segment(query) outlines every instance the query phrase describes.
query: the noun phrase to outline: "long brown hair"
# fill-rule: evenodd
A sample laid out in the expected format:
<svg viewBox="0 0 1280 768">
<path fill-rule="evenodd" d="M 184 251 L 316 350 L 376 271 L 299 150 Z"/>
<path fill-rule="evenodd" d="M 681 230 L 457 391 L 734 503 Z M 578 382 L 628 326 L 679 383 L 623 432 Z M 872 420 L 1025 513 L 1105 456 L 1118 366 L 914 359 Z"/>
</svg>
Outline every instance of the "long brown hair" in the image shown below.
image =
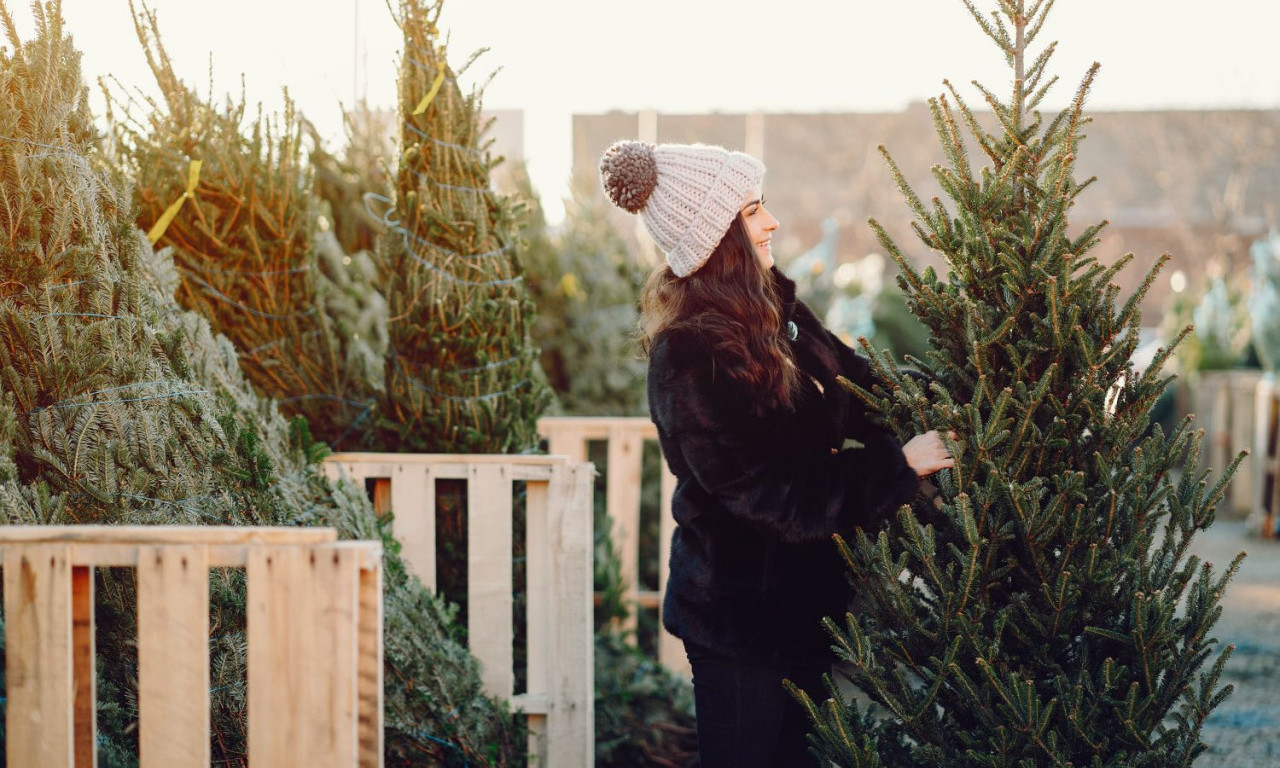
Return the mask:
<svg viewBox="0 0 1280 768">
<path fill-rule="evenodd" d="M 759 395 L 757 411 L 792 405 L 798 386 L 798 372 L 789 349 L 781 337 L 782 303 L 771 274 L 760 262 L 740 216 L 735 219 L 704 265 L 682 279 L 663 263 L 651 273 L 642 292 L 640 306 L 640 347 L 647 354 L 662 333 L 676 329 L 690 329 L 711 340 L 718 362 L 725 363 L 726 374 Z"/>
</svg>

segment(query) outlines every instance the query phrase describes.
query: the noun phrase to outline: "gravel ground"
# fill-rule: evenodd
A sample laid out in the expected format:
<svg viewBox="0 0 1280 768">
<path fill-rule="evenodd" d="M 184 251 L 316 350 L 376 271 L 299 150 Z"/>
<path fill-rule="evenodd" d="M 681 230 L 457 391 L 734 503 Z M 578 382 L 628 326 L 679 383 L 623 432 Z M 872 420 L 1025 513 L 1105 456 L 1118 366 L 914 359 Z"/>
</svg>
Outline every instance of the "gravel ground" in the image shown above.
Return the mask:
<svg viewBox="0 0 1280 768">
<path fill-rule="evenodd" d="M 1212 713 L 1201 734 L 1209 749 L 1196 763 L 1214 768 L 1275 768 L 1280 765 L 1280 541 L 1261 539 L 1249 533 L 1242 521 L 1220 519 L 1193 540 L 1194 553 L 1220 567 L 1242 550 L 1248 554 L 1238 574 L 1228 586 L 1221 602 L 1223 613 L 1214 631 L 1219 640 L 1237 645 L 1222 680 L 1235 685 L 1235 692 Z"/>
</svg>

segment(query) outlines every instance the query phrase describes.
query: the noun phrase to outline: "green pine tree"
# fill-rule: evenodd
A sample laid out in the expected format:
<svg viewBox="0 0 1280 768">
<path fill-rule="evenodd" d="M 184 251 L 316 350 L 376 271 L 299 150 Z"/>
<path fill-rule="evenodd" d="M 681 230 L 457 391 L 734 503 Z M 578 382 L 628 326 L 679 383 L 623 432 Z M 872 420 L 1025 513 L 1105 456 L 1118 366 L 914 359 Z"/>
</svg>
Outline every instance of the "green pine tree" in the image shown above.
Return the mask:
<svg viewBox="0 0 1280 768">
<path fill-rule="evenodd" d="M 1199 438 L 1184 420 L 1169 437 L 1157 429 L 1144 440 L 1150 410 L 1169 382 L 1161 372 L 1167 349 L 1144 372 L 1133 369 L 1142 301 L 1164 259 L 1159 259 L 1135 294 L 1123 299 L 1111 281 L 1133 255 L 1106 267 L 1090 255 L 1103 224 L 1071 228 L 1070 206 L 1089 184 L 1072 176 L 1086 123 L 1083 105 L 1097 68 L 1089 69 L 1068 108 L 1046 119 L 1037 110 L 1053 82 L 1047 67 L 1054 45 L 1031 51 L 1054 1 L 999 0 L 989 16 L 962 0 L 1010 65 L 1013 92 L 1007 100 L 978 85 L 993 114 L 990 122 L 970 109 L 951 85 L 930 107 L 947 162 L 933 172 L 948 200 L 922 201 L 889 159 L 924 246 L 945 258 L 948 275 L 916 270 L 879 224 L 872 225 L 899 265 L 911 308 L 930 330 L 935 350 L 921 366 L 932 381 L 927 388 L 900 373 L 884 353 L 875 361 L 890 386 L 865 395 L 905 437 L 932 428 L 957 431 L 956 468 L 938 474 L 938 505 L 921 501 L 900 511 L 888 529 L 841 544 L 859 595 L 856 609 L 828 625 L 853 682 L 874 702 L 869 709 L 834 697 L 808 705 L 817 725 L 811 739 L 817 752 L 840 766 L 1187 767 L 1206 749 L 1199 736 L 1206 717 L 1232 690 L 1218 682 L 1231 648 L 1221 649 L 1212 633 L 1220 597 L 1240 558 L 1218 570 L 1187 553 L 1192 537 L 1209 525 L 1235 463 L 1214 484 L 1194 470 Z"/>
<path fill-rule="evenodd" d="M 399 0 L 395 18 L 405 36 L 399 78 L 400 151 L 380 254 L 389 309 L 389 347 L 386 366 L 386 395 L 382 412 L 385 442 L 402 450 L 461 453 L 500 453 L 530 450 L 537 444 L 536 421 L 551 395 L 536 373 L 538 352 L 530 340 L 529 323 L 534 313 L 519 261 L 517 201 L 491 189 L 489 173 L 500 160 L 489 155 L 479 91 L 464 94 L 446 57 L 437 23 L 443 0 Z"/>
</svg>

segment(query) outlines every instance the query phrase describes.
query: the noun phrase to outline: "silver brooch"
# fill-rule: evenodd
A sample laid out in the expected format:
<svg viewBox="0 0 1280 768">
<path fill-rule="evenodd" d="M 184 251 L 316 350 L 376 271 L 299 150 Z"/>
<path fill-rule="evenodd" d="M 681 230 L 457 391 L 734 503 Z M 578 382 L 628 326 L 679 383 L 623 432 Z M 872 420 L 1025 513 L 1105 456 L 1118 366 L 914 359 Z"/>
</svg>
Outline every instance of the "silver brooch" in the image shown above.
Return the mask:
<svg viewBox="0 0 1280 768">
<path fill-rule="evenodd" d="M 798 338 L 798 328 L 794 321 L 788 321 L 786 324 L 786 330 L 789 340 L 794 341 Z"/>
</svg>

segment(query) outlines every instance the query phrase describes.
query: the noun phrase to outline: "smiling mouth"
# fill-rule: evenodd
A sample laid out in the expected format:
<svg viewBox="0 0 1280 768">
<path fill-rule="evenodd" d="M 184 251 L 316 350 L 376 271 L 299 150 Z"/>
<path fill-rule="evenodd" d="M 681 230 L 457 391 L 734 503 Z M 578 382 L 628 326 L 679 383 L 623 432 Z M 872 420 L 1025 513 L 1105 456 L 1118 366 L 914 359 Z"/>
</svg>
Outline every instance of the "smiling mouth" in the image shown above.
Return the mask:
<svg viewBox="0 0 1280 768">
<path fill-rule="evenodd" d="M 767 248 L 771 248 L 771 240 L 764 240 L 766 241 L 761 241 L 757 243 L 757 247 Z"/>
</svg>

